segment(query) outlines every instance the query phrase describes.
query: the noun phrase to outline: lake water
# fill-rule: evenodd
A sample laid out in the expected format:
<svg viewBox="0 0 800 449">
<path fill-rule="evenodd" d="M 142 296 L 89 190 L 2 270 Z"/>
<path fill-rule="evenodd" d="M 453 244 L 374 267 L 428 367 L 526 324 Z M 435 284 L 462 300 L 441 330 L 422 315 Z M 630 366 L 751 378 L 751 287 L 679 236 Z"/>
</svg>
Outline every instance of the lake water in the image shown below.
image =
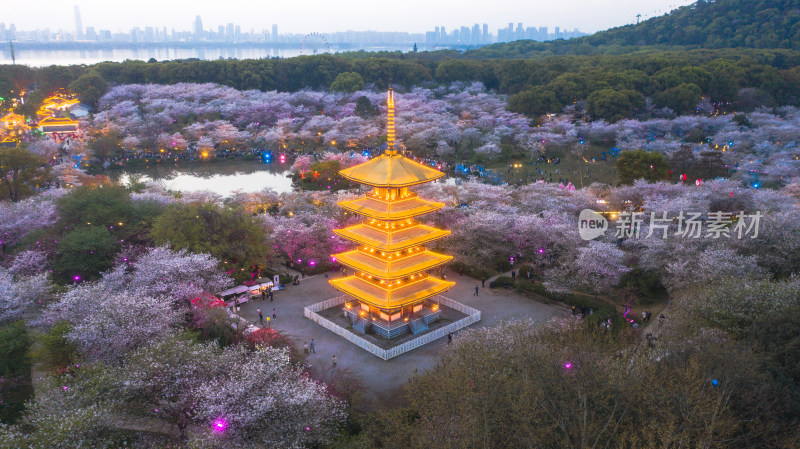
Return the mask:
<svg viewBox="0 0 800 449">
<path fill-rule="evenodd" d="M 235 191 L 254 192 L 269 188 L 281 193 L 293 191 L 293 187 L 289 170 L 290 164 L 265 164 L 259 161 L 225 160 L 204 162 L 198 161 L 169 164 L 161 164 L 139 167 L 130 167 L 119 170 L 111 170 L 104 172 L 113 180 L 126 183 L 131 175 L 141 176 L 141 181 L 154 181 L 169 190 L 187 192 L 207 190 L 227 197 Z"/>
<path fill-rule="evenodd" d="M 173 164 L 161 164 L 138 167 L 129 167 L 118 170 L 109 170 L 105 172 L 112 180 L 127 183 L 131 175 L 140 176 L 142 181 L 153 181 L 172 191 L 190 192 L 208 190 L 223 196 L 230 196 L 234 191 L 255 192 L 268 188 L 280 193 L 292 192 L 294 188 L 290 175 L 289 163 L 265 164 L 259 161 L 230 160 L 182 162 Z M 460 184 L 461 179 L 448 176 L 437 181 L 452 185 Z"/>
<path fill-rule="evenodd" d="M 106 61 L 119 62 L 126 60 L 148 60 L 154 57 L 157 61 L 194 58 L 204 60 L 231 59 L 254 59 L 280 57 L 286 58 L 323 52 L 329 53 L 339 51 L 336 47 L 321 50 L 293 48 L 247 47 L 243 48 L 229 47 L 214 48 L 210 47 L 196 48 L 162 47 L 160 48 L 128 48 L 85 50 L 62 49 L 52 50 L 15 49 L 16 63 L 36 67 L 53 65 L 92 64 Z M 361 48 L 349 46 L 346 50 L 352 51 L 362 49 L 370 51 L 411 51 L 412 46 L 399 46 L 394 48 L 382 47 L 378 48 L 368 47 Z M 8 45 L 0 45 L 0 64 L 11 64 L 11 57 Z"/>
</svg>

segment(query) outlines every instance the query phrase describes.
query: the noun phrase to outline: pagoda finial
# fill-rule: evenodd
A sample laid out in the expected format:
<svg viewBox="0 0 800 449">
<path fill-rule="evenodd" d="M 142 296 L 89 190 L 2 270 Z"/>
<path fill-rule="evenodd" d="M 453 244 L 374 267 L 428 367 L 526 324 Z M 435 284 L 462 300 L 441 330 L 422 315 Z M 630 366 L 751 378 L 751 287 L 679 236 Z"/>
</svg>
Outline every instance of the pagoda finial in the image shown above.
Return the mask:
<svg viewBox="0 0 800 449">
<path fill-rule="evenodd" d="M 385 154 L 392 155 L 398 154 L 394 147 L 395 139 L 395 117 L 394 108 L 393 91 L 391 87 L 389 87 L 387 101 L 387 106 L 388 110 L 387 115 L 387 141 L 388 147 Z"/>
</svg>

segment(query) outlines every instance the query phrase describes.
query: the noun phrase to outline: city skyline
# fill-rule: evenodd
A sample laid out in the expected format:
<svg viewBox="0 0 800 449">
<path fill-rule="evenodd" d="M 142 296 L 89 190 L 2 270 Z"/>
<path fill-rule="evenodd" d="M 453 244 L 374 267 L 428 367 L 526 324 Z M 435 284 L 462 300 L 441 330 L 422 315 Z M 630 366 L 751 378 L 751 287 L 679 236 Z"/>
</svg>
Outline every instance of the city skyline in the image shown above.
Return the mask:
<svg viewBox="0 0 800 449">
<path fill-rule="evenodd" d="M 311 0 L 300 7 L 276 2 L 253 3 L 240 0 L 231 0 L 222 4 L 200 4 L 179 0 L 168 3 L 144 0 L 135 4 L 115 4 L 110 11 L 108 3 L 95 0 L 79 0 L 67 3 L 34 0 L 24 5 L 12 4 L 4 7 L 3 22 L 15 25 L 17 30 L 49 29 L 53 31 L 75 31 L 73 8 L 77 6 L 81 10 L 83 26 L 115 32 L 127 32 L 136 27 L 145 27 L 192 30 L 195 16 L 206 17 L 206 29 L 212 29 L 235 22 L 244 30 L 267 31 L 274 22 L 286 33 L 297 34 L 355 31 L 375 31 L 424 33 L 439 25 L 452 29 L 477 21 L 488 24 L 493 33 L 511 23 L 523 22 L 537 26 L 558 26 L 569 29 L 580 29 L 588 33 L 636 22 L 637 13 L 644 19 L 660 15 L 680 6 L 693 3 L 689 0 L 655 0 L 644 6 L 633 0 L 621 0 L 611 5 L 600 5 L 589 0 L 567 0 L 554 4 L 550 2 L 536 2 L 520 7 L 518 2 L 507 0 L 496 0 L 488 10 L 484 2 L 425 2 L 418 0 L 410 0 L 401 7 L 390 8 L 372 5 L 368 8 L 356 1 L 332 3 Z"/>
<path fill-rule="evenodd" d="M 543 41 L 558 39 L 569 39 L 586 35 L 578 29 L 568 30 L 556 25 L 552 33 L 547 26 L 524 26 L 522 22 L 509 22 L 507 27 L 499 28 L 496 35 L 490 31 L 487 23 L 456 27 L 450 30 L 445 26 L 438 26 L 423 33 L 412 33 L 400 31 L 339 31 L 325 34 L 313 33 L 307 35 L 287 33 L 280 35 L 278 24 L 272 24 L 269 30 L 243 30 L 241 25 L 232 22 L 212 28 L 205 25 L 201 16 L 197 14 L 190 30 L 168 30 L 166 26 L 160 28 L 152 26 L 134 27 L 128 32 L 115 32 L 105 29 L 96 30 L 93 26 L 84 27 L 79 6 L 74 4 L 74 32 L 61 29 L 55 32 L 49 29 L 19 30 L 14 23 L 7 25 L 0 21 L 0 41 L 6 40 L 33 43 L 99 43 L 108 44 L 123 43 L 127 44 L 214 43 L 234 44 L 243 43 L 263 43 L 277 45 L 306 45 L 308 39 L 315 40 L 323 47 L 327 45 L 341 45 L 378 46 L 385 45 L 422 44 L 428 49 L 450 47 L 478 46 L 524 39 Z"/>
</svg>

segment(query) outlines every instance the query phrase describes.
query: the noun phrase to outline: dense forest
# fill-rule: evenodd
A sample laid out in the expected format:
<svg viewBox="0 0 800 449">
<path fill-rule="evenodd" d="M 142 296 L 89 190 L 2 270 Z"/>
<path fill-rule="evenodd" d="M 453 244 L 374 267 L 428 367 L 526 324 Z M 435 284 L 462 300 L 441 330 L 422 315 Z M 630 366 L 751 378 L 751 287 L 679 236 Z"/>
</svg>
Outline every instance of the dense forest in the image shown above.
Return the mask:
<svg viewBox="0 0 800 449">
<path fill-rule="evenodd" d="M 581 43 L 587 43 L 593 46 L 604 45 L 673 45 L 696 46 L 707 48 L 749 47 L 756 48 L 800 48 L 800 0 L 700 0 L 693 4 L 682 7 L 665 16 L 650 19 L 639 24 L 620 27 L 580 39 Z"/>
</svg>

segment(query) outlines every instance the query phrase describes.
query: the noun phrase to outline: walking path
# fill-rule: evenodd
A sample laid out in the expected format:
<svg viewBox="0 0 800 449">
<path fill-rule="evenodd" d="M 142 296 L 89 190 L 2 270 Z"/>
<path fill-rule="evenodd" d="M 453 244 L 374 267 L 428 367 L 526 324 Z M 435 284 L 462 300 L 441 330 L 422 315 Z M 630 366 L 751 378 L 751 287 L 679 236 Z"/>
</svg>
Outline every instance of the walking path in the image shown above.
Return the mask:
<svg viewBox="0 0 800 449">
<path fill-rule="evenodd" d="M 333 354 L 337 359 L 337 368 L 347 368 L 360 378 L 365 388 L 365 398 L 375 404 L 397 403 L 397 392 L 415 372 L 424 373 L 438 362 L 440 354 L 447 344 L 446 337 L 387 361 L 382 360 L 350 343 L 304 317 L 303 308 L 308 305 L 323 301 L 341 294 L 331 286 L 324 274 L 303 278 L 299 286 L 286 285 L 286 289 L 275 293 L 274 302 L 257 300 L 242 304 L 238 314 L 252 323 L 258 324 L 257 308 L 261 308 L 265 325 L 290 335 L 298 347 L 314 338 L 316 353 L 309 356 L 308 363 L 312 365 L 311 372 L 317 378 L 324 378 L 330 368 Z M 480 287 L 481 282 L 448 270 L 447 278 L 457 284 L 444 295 L 482 311 L 482 320 L 472 327 L 494 326 L 506 320 L 529 318 L 539 321 L 545 321 L 561 310 L 554 306 L 537 302 L 506 289 L 496 289 L 480 288 L 478 296 L 474 296 L 475 286 Z M 274 308 L 277 318 L 267 322 L 266 317 L 271 317 Z M 328 275 L 333 278 L 342 276 L 340 272 L 333 272 Z"/>
</svg>

